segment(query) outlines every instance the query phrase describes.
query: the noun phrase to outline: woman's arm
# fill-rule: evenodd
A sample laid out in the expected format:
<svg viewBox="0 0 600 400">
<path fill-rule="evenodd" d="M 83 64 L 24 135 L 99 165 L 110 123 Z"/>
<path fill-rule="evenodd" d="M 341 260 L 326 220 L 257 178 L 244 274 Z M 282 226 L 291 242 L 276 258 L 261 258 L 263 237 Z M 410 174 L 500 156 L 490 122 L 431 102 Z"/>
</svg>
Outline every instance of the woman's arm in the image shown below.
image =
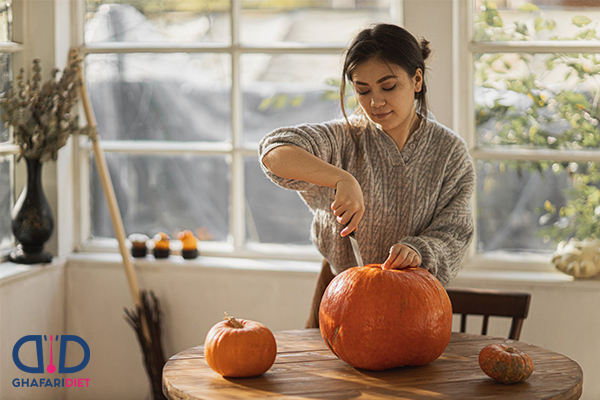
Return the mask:
<svg viewBox="0 0 600 400">
<path fill-rule="evenodd" d="M 273 148 L 263 156 L 262 161 L 265 167 L 274 174 L 283 178 L 299 180 L 322 186 L 336 188 L 335 200 L 330 207 L 341 224 L 347 225 L 341 232 L 343 237 L 357 229 L 359 223 L 364 213 L 364 203 L 362 191 L 359 184 L 352 174 L 326 162 L 295 145 L 284 145 Z"/>
<path fill-rule="evenodd" d="M 348 179 L 353 176 L 346 171 L 332 165 L 311 154 L 305 150 L 295 145 L 284 145 L 274 148 L 266 153 L 262 159 L 263 163 L 268 170 L 277 175 L 283 178 L 300 180 L 322 186 L 335 188 L 338 182 L 343 179 Z"/>
<path fill-rule="evenodd" d="M 474 231 L 473 217 L 471 206 L 471 197 L 474 191 L 475 179 L 474 167 L 466 150 L 457 154 L 457 158 L 453 163 L 455 167 L 452 173 L 446 178 L 438 199 L 438 206 L 433 219 L 427 228 L 416 236 L 408 237 L 401 240 L 400 244 L 410 247 L 416 251 L 421 261 L 421 266 L 428 270 L 440 280 L 445 285 L 453 279 L 459 270 L 461 262 L 473 237 Z"/>
</svg>

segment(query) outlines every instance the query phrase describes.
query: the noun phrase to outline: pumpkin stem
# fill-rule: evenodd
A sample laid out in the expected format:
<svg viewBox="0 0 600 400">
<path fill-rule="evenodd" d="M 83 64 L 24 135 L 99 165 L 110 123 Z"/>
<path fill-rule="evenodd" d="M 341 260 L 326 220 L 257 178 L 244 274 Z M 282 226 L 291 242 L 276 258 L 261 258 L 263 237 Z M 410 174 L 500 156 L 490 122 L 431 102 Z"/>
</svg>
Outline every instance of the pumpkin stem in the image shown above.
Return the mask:
<svg viewBox="0 0 600 400">
<path fill-rule="evenodd" d="M 239 329 L 244 328 L 244 325 L 233 317 L 228 316 L 227 312 L 224 312 L 225 316 L 223 319 L 228 321 L 234 328 L 238 328 Z"/>
</svg>

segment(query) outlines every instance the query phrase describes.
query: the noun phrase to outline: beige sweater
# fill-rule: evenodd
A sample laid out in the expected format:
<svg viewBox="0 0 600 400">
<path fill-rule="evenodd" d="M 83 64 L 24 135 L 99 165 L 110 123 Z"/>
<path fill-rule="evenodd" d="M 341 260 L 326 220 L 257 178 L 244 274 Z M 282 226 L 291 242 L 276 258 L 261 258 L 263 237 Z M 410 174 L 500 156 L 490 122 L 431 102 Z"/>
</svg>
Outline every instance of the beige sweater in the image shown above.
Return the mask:
<svg viewBox="0 0 600 400">
<path fill-rule="evenodd" d="M 301 181 L 282 178 L 268 171 L 262 162 L 262 158 L 269 150 L 282 145 L 296 145 L 325 161 L 349 172 L 357 179 L 363 192 L 365 211 L 356 235 L 364 263 L 383 263 L 387 258 L 391 247 L 398 242 L 407 245 L 418 251 L 422 261 L 421 266 L 431 272 L 444 284 L 450 282 L 458 272 L 463 257 L 473 235 L 473 217 L 470 203 L 475 181 L 474 168 L 464 141 L 449 129 L 432 120 L 423 120 L 420 126 L 409 138 L 401 152 L 389 135 L 372 125 L 361 131 L 355 144 L 344 119 L 320 124 L 311 124 L 277 129 L 263 138 L 259 146 L 259 156 L 263 170 L 274 183 L 288 189 L 296 190 L 313 212 L 312 238 L 318 249 L 332 267 L 335 275 L 356 264 L 349 239 L 340 236 L 342 226 L 335 218 L 330 206 L 334 199 L 334 188 L 324 187 Z"/>
</svg>

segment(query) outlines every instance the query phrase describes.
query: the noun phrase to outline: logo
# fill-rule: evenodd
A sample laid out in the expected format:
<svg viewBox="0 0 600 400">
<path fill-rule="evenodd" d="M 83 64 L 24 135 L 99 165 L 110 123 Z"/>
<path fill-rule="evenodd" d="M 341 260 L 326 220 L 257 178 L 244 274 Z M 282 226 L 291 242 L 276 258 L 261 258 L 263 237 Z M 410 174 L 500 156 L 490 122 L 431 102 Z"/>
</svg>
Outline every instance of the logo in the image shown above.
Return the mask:
<svg viewBox="0 0 600 400">
<path fill-rule="evenodd" d="M 28 335 L 19 339 L 14 345 L 12 355 L 14 364 L 23 372 L 33 374 L 53 373 L 66 374 L 80 372 L 86 367 L 90 359 L 90 349 L 86 341 L 80 337 L 75 335 L 61 335 L 49 336 L 49 341 L 47 335 Z M 34 378 L 30 379 L 16 378 L 12 381 L 13 386 L 18 387 L 89 387 L 89 378 L 72 379 L 66 378 L 46 379 L 42 378 L 38 379 Z M 29 342 L 33 342 L 36 350 L 37 365 L 33 366 L 24 364 L 20 359 L 19 352 L 22 346 Z M 65 366 L 67 349 L 74 346 L 80 346 L 84 353 L 83 360 L 76 366 Z M 50 359 L 48 365 L 44 364 L 43 346 L 43 342 L 49 342 L 50 348 Z M 60 338 L 58 369 L 54 364 L 54 350 Z"/>
</svg>

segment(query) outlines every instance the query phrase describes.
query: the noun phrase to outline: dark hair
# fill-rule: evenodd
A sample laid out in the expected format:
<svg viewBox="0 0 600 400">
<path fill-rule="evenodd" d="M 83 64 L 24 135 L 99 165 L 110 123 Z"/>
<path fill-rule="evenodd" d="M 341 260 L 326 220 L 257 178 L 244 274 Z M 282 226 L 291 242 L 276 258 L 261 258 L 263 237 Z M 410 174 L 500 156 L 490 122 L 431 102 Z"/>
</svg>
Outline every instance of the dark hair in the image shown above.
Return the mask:
<svg viewBox="0 0 600 400">
<path fill-rule="evenodd" d="M 429 42 L 421 38 L 420 44 L 413 35 L 403 28 L 395 25 L 381 23 L 362 30 L 353 40 L 346 52 L 340 88 L 341 105 L 344 116 L 347 120 L 344 103 L 346 80 L 352 82 L 352 75 L 356 67 L 360 64 L 374 58 L 390 64 L 399 65 L 412 79 L 418 68 L 422 70 L 423 78 L 422 89 L 414 95 L 417 102 L 417 111 L 423 116 L 427 117 L 427 109 L 425 75 L 425 60 L 430 55 Z"/>
</svg>

